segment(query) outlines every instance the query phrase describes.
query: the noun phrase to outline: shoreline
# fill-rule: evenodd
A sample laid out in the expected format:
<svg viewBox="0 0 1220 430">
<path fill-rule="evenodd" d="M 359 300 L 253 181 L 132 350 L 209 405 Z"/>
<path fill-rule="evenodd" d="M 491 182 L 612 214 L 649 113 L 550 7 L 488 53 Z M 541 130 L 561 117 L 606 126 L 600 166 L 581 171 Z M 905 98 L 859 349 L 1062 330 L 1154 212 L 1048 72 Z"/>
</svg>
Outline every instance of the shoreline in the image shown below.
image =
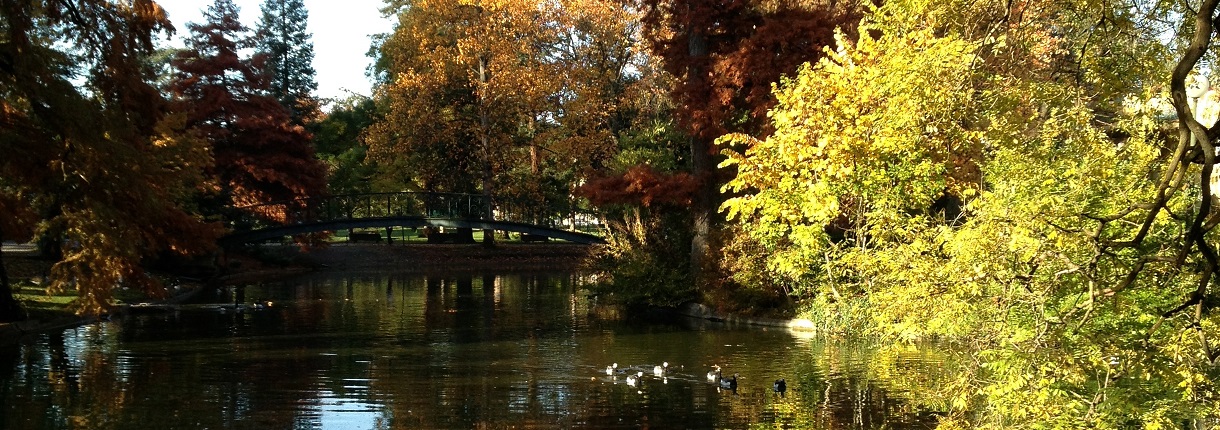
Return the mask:
<svg viewBox="0 0 1220 430">
<path fill-rule="evenodd" d="M 343 272 L 386 271 L 405 273 L 457 271 L 504 271 L 509 272 L 563 270 L 577 270 L 587 267 L 588 262 L 599 248 L 595 245 L 561 243 L 499 243 L 492 249 L 479 244 L 406 244 L 399 245 L 339 243 L 304 251 L 294 245 L 265 245 L 257 248 L 261 260 L 253 256 L 236 254 L 231 257 L 227 269 L 206 280 L 191 280 L 194 288 L 162 300 L 116 305 L 112 313 L 105 316 L 82 317 L 68 315 L 47 319 L 33 319 L 10 323 L 0 323 L 0 346 L 13 344 L 40 333 L 71 328 L 124 314 L 133 306 L 172 305 L 212 285 L 296 275 L 322 270 Z M 38 259 L 32 246 L 6 243 L 4 247 L 4 261 L 10 280 L 15 283 L 43 276 L 54 262 Z M 169 274 L 168 278 L 184 278 Z"/>
<path fill-rule="evenodd" d="M 417 244 L 395 245 L 367 244 L 334 244 L 304 252 L 292 245 L 272 245 L 258 248 L 263 252 L 272 251 L 283 252 L 284 263 L 278 265 L 246 256 L 233 258 L 227 271 L 179 295 L 155 302 L 133 303 L 117 306 L 111 317 L 124 314 L 133 306 L 153 304 L 173 304 L 212 285 L 303 274 L 318 271 L 356 272 L 367 271 L 388 271 L 397 273 L 486 271 L 521 272 L 560 270 L 577 270 L 589 267 L 589 262 L 596 254 L 599 246 L 564 243 L 532 244 L 502 243 L 488 249 L 481 244 Z M 720 323 L 785 328 L 797 332 L 814 332 L 816 327 L 809 319 L 782 319 L 741 316 L 717 311 L 713 308 L 699 303 L 690 302 L 670 309 L 675 315 Z M 60 330 L 96 322 L 100 317 L 65 317 L 47 321 L 33 320 L 0 324 L 0 346 L 19 342 L 31 335 L 53 330 Z M 6 263 L 31 257 L 20 256 L 12 259 L 6 259 Z M 11 276 L 17 280 L 24 276 Z"/>
<path fill-rule="evenodd" d="M 417 244 L 395 245 L 365 244 L 335 244 L 297 254 L 293 262 L 306 267 L 346 271 L 373 270 L 386 270 L 403 273 L 418 272 L 481 270 L 514 271 L 569 270 L 584 268 L 600 248 L 599 246 L 568 243 L 500 243 L 490 249 L 481 244 Z"/>
<path fill-rule="evenodd" d="M 734 325 L 739 324 L 744 325 L 787 328 L 792 331 L 813 333 L 817 330 L 812 320 L 801 318 L 793 318 L 787 319 L 756 317 L 749 317 L 720 312 L 704 304 L 693 302 L 689 302 L 678 306 L 673 311 L 681 316 Z"/>
</svg>

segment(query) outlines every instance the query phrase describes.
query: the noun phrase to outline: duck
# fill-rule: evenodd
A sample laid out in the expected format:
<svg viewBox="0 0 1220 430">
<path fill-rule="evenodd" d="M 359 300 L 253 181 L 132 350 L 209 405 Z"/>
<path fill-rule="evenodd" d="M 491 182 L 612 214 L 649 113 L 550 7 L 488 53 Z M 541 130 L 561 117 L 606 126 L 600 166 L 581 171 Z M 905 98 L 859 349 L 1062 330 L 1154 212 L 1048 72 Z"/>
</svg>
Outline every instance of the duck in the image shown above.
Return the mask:
<svg viewBox="0 0 1220 430">
<path fill-rule="evenodd" d="M 631 386 L 636 386 L 639 382 L 643 375 L 642 370 L 633 375 L 629 375 L 626 379 L 626 383 Z"/>
<path fill-rule="evenodd" d="M 605 371 L 606 375 L 610 376 L 614 375 L 615 372 L 618 366 L 617 362 L 612 364 L 606 367 Z"/>
<path fill-rule="evenodd" d="M 654 366 L 653 372 L 656 377 L 662 377 L 666 374 L 668 366 L 668 362 L 664 362 L 660 365 Z"/>
<path fill-rule="evenodd" d="M 709 371 L 706 375 L 709 382 L 716 382 L 720 379 L 721 373 L 721 368 L 717 365 L 713 365 L 713 370 Z"/>
<path fill-rule="evenodd" d="M 775 381 L 773 385 L 773 391 L 779 394 L 782 398 L 785 394 L 786 390 L 786 380 L 782 378 Z"/>
<path fill-rule="evenodd" d="M 740 374 L 735 374 L 730 378 L 720 378 L 719 383 L 720 387 L 726 389 L 736 391 L 737 387 L 737 379 Z"/>
</svg>

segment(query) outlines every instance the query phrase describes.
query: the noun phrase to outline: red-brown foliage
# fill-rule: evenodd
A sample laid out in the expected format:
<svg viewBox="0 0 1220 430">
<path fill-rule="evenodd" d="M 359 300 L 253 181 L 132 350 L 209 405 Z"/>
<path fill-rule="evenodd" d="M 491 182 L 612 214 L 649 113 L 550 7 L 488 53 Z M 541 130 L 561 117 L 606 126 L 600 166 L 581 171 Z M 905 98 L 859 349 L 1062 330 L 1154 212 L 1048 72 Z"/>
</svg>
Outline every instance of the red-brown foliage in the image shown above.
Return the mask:
<svg viewBox="0 0 1220 430">
<path fill-rule="evenodd" d="M 612 205 L 630 205 L 646 207 L 660 206 L 685 207 L 690 205 L 699 183 L 688 173 L 666 174 L 658 172 L 649 165 L 636 165 L 621 175 L 609 176 L 591 180 L 577 189 L 579 195 L 588 199 L 593 205 L 601 207 Z"/>
<path fill-rule="evenodd" d="M 194 188 L 198 170 L 206 156 L 180 135 L 176 116 L 166 114 L 166 102 L 152 82 L 152 71 L 144 61 L 153 53 L 152 35 L 170 28 L 165 12 L 151 0 L 120 2 L 67 0 L 63 1 L 0 2 L 0 88 L 0 215 L 0 228 L 6 239 L 26 240 L 36 233 L 54 244 L 63 243 L 62 258 L 50 271 L 50 290 L 76 290 L 79 295 L 76 306 L 83 312 L 101 312 L 111 305 L 111 291 L 118 286 L 144 287 L 151 293 L 164 292 L 140 265 L 145 259 L 169 253 L 188 256 L 209 250 L 220 232 L 219 226 L 202 220 L 179 203 Z M 0 320 L 16 319 L 11 306 L 0 305 Z M 8 285 L 0 285 L 0 301 L 13 303 Z"/>
<path fill-rule="evenodd" d="M 267 92 L 268 80 L 261 55 L 248 59 L 241 58 L 238 51 L 244 45 L 246 30 L 237 19 L 236 9 L 231 2 L 223 0 L 208 9 L 208 23 L 187 25 L 192 34 L 187 49 L 178 54 L 173 63 L 178 72 L 170 86 L 178 110 L 187 113 L 187 126 L 209 142 L 215 160 L 209 175 L 215 182 L 215 190 L 227 204 L 240 207 L 301 198 L 321 194 L 325 187 L 325 166 L 317 160 L 310 142 L 312 137 L 301 127 L 292 123 L 289 111 Z M 263 206 L 257 215 L 284 222 L 295 208 Z"/>
<path fill-rule="evenodd" d="M 685 129 L 695 137 L 709 141 L 729 132 L 742 132 L 761 137 L 769 134 L 766 113 L 775 103 L 771 87 L 781 76 L 794 73 L 800 64 L 816 61 L 823 56 L 823 48 L 833 44 L 833 31 L 836 26 L 850 32 L 861 16 L 857 2 L 845 2 L 813 8 L 781 4 L 770 8 L 758 0 L 646 0 L 645 33 L 654 51 L 662 58 L 665 70 L 680 78 L 672 93 L 679 106 L 678 117 Z"/>
</svg>

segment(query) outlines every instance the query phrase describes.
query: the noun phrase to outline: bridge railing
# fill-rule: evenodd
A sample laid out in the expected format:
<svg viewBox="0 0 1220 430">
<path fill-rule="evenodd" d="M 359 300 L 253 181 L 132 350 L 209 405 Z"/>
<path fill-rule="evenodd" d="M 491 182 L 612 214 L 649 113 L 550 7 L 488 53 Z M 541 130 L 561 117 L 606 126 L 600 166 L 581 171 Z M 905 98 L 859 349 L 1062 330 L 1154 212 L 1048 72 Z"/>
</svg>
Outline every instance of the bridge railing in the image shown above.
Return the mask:
<svg viewBox="0 0 1220 430">
<path fill-rule="evenodd" d="M 248 230 L 284 224 L 299 224 L 342 220 L 408 216 L 419 216 L 443 218 L 483 218 L 488 211 L 489 205 L 485 196 L 475 194 L 412 192 L 394 192 L 390 193 L 369 193 L 313 197 L 241 207 L 243 218 L 233 221 L 233 227 L 241 226 Z M 286 222 L 280 222 L 254 215 L 254 214 L 277 213 L 286 213 Z"/>
<path fill-rule="evenodd" d="M 316 202 L 307 206 L 314 214 L 306 218 L 316 221 L 325 221 L 404 216 L 418 216 L 448 218 L 482 218 L 488 211 L 488 201 L 483 195 L 451 193 L 399 192 L 397 193 L 372 193 L 345 195 L 315 198 Z"/>
<path fill-rule="evenodd" d="M 272 208 L 287 213 L 287 224 L 294 224 L 389 217 L 420 216 L 433 218 L 486 219 L 490 204 L 486 196 L 479 194 L 418 192 L 390 192 L 386 193 L 368 193 L 315 197 L 243 207 L 245 218 L 233 221 L 235 229 L 251 230 L 283 224 L 249 214 L 275 212 L 267 209 Z M 570 201 L 560 206 L 540 203 L 502 202 L 496 206 L 493 217 L 498 221 L 508 221 L 599 235 L 603 232 L 595 213 L 580 208 Z"/>
<path fill-rule="evenodd" d="M 548 205 L 544 204 L 513 204 L 509 202 L 504 202 L 497 205 L 496 216 L 498 220 L 523 223 L 563 230 L 574 231 L 597 235 L 602 235 L 602 227 L 599 222 L 600 218 L 592 211 L 581 208 L 572 203 Z"/>
</svg>

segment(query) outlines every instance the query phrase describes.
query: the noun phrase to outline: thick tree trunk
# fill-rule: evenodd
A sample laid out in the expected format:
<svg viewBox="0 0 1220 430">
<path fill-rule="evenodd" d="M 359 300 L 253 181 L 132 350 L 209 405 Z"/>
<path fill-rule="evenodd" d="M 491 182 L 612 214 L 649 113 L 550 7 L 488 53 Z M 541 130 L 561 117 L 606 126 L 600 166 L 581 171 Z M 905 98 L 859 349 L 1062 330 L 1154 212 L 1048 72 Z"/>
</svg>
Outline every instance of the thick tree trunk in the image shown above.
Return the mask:
<svg viewBox="0 0 1220 430">
<path fill-rule="evenodd" d="M 710 143 L 703 137 L 693 136 L 690 143 L 691 155 L 691 170 L 695 177 L 700 179 L 700 185 L 694 200 L 692 210 L 692 233 L 690 257 L 690 270 L 697 289 L 708 284 L 706 279 L 710 262 L 710 251 L 709 242 L 712 221 L 716 210 L 715 198 L 716 194 L 715 167 L 712 163 L 710 151 Z M 698 31 L 692 30 L 688 37 L 688 53 L 693 58 L 704 57 L 707 53 L 706 37 Z M 699 67 L 691 67 L 687 75 L 687 79 L 693 80 L 703 72 Z"/>
<path fill-rule="evenodd" d="M 700 181 L 692 208 L 692 216 L 691 261 L 690 259 L 692 277 L 697 286 L 704 286 L 711 262 L 709 240 L 716 209 L 715 199 L 716 193 L 715 173 L 708 150 L 710 145 L 701 138 L 693 138 L 691 143 L 692 159 L 692 170 Z"/>
<path fill-rule="evenodd" d="M 13 289 L 11 287 L 5 263 L 3 259 L 3 250 L 0 248 L 0 322 L 11 322 L 24 320 L 26 317 L 25 312 L 15 298 Z M 1 243 L 3 238 L 0 238 Z"/>
</svg>

